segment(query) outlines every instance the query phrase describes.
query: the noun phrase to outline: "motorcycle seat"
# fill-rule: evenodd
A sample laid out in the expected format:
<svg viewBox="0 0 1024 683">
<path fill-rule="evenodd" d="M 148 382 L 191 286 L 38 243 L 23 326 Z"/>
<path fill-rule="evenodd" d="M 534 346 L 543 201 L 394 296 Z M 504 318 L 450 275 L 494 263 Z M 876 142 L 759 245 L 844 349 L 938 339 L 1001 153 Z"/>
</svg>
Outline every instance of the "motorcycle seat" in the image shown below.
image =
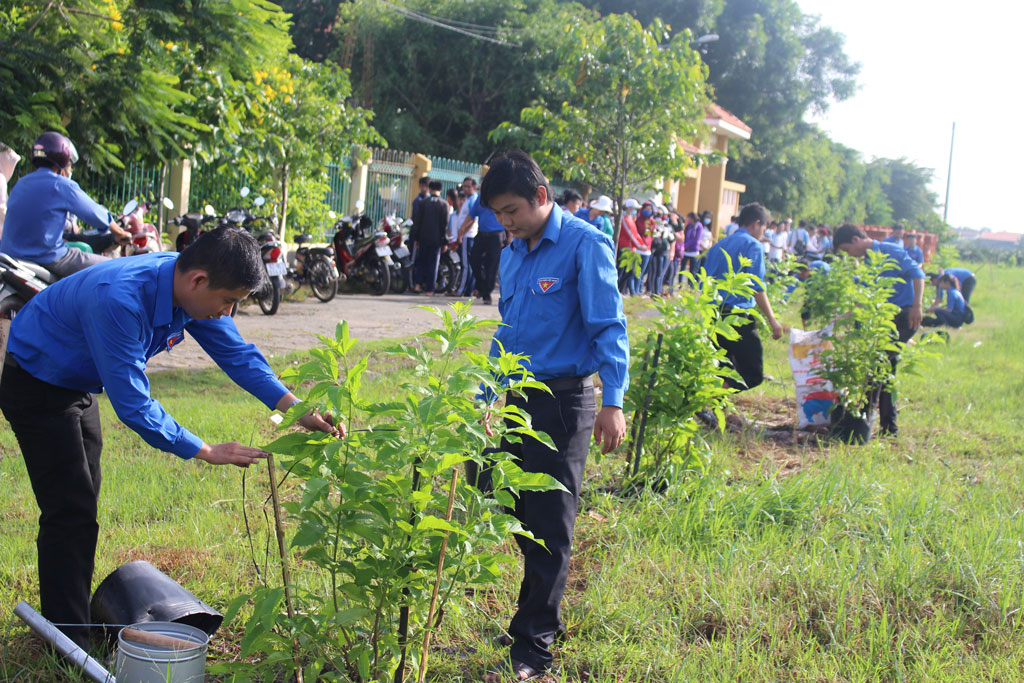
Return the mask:
<svg viewBox="0 0 1024 683">
<path fill-rule="evenodd" d="M 322 255 L 330 257 L 334 257 L 334 249 L 330 247 L 324 247 L 322 248 L 311 248 L 308 252 L 312 255 Z"/>
<path fill-rule="evenodd" d="M 56 282 L 58 278 L 49 271 L 36 263 L 20 259 L 13 258 L 7 254 L 0 254 L 0 264 L 8 268 L 28 270 L 38 279 L 48 284 Z"/>
<path fill-rule="evenodd" d="M 312 236 L 307 234 L 302 235 L 295 236 L 295 243 L 301 245 L 312 241 Z"/>
</svg>

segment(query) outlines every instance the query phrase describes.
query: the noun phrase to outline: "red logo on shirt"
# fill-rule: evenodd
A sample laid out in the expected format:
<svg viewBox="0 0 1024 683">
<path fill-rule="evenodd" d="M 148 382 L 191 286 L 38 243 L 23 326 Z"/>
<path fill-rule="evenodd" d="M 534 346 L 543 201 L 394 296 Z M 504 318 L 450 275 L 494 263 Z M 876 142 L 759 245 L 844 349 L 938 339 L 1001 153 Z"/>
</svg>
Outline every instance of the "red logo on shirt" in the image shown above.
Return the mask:
<svg viewBox="0 0 1024 683">
<path fill-rule="evenodd" d="M 559 281 L 559 278 L 538 278 L 538 283 L 543 292 L 545 293 L 554 285 Z"/>
</svg>

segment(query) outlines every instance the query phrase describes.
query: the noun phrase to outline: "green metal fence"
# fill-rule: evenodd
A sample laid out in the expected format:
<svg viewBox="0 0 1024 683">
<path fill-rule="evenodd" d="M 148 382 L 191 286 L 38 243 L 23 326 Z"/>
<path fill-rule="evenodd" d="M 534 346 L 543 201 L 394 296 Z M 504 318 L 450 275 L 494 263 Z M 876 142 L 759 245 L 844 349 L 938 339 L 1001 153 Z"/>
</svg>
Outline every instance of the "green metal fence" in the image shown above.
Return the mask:
<svg viewBox="0 0 1024 683">
<path fill-rule="evenodd" d="M 383 149 L 375 149 L 369 166 L 365 212 L 376 224 L 386 215 L 395 214 L 402 217 L 407 211 L 407 207 L 418 189 L 412 184 L 413 164 L 413 154 L 397 150 Z"/>
<path fill-rule="evenodd" d="M 74 178 L 87 194 L 116 214 L 130 199 L 137 199 L 141 201 L 159 201 L 166 193 L 166 187 L 169 177 L 169 173 L 163 164 L 147 165 L 133 161 L 122 172 L 112 172 L 101 175 L 84 168 L 75 170 Z"/>
<path fill-rule="evenodd" d="M 218 214 L 222 214 L 232 208 L 247 204 L 252 201 L 243 199 L 240 193 L 243 187 L 250 187 L 255 194 L 259 194 L 259 190 L 250 186 L 250 178 L 231 166 L 219 167 L 212 165 L 197 165 L 192 168 L 189 196 L 189 210 L 202 212 L 204 205 L 210 204 Z"/>
<path fill-rule="evenodd" d="M 466 177 L 473 177 L 479 183 L 481 178 L 480 173 L 481 168 L 480 164 L 441 157 L 430 157 L 432 165 L 429 178 L 441 181 L 443 185 L 442 197 L 449 188 L 455 188 L 460 187 Z"/>
</svg>

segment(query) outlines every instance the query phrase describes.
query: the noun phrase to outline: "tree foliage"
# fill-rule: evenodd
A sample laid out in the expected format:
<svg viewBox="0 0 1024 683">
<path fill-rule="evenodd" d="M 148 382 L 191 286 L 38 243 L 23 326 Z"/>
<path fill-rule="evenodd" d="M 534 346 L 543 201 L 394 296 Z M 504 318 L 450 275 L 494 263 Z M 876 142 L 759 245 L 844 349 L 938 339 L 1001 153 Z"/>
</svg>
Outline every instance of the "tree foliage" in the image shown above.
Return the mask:
<svg viewBox="0 0 1024 683">
<path fill-rule="evenodd" d="M 504 122 L 492 136 L 495 140 L 520 146 L 533 152 L 541 166 L 569 181 L 586 183 L 609 192 L 621 207 L 628 191 L 661 178 L 679 178 L 694 161 L 680 149 L 677 136 L 689 139 L 697 137 L 706 111 L 705 68 L 696 52 L 689 47 L 690 35 L 687 31 L 670 38 L 667 27 L 657 19 L 645 29 L 636 19 L 626 15 L 612 15 L 592 23 L 573 26 L 561 42 L 556 54 L 557 67 L 543 99 L 520 111 L 519 122 Z"/>
</svg>

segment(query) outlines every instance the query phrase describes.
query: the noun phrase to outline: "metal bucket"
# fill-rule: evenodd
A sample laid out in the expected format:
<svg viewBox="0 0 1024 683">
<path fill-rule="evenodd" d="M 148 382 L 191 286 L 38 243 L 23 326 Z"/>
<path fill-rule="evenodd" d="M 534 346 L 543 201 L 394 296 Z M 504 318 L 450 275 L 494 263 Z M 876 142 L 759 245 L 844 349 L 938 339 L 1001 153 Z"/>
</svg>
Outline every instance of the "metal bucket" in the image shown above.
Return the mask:
<svg viewBox="0 0 1024 683">
<path fill-rule="evenodd" d="M 205 662 L 209 636 L 201 630 L 189 625 L 170 622 L 146 622 L 132 625 L 133 628 L 196 643 L 194 648 L 175 650 L 125 640 L 119 632 L 116 666 L 116 680 L 120 683 L 202 683 L 205 679 Z"/>
</svg>

